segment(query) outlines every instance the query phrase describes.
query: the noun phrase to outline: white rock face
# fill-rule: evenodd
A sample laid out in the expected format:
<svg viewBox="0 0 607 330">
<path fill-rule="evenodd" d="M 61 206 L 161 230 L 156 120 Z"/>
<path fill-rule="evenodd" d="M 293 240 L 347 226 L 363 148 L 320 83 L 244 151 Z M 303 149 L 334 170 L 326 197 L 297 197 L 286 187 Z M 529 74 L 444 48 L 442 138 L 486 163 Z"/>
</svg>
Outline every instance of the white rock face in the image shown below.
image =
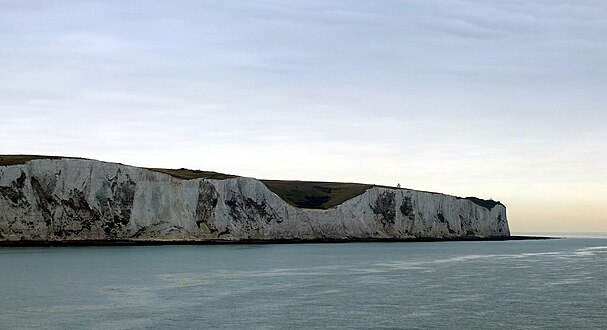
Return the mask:
<svg viewBox="0 0 607 330">
<path fill-rule="evenodd" d="M 326 210 L 297 208 L 286 203 L 258 180 L 251 178 L 181 180 L 165 174 L 123 165 L 89 160 L 62 159 L 58 160 L 33 160 L 23 165 L 6 166 L 0 167 L 0 241 L 127 240 L 226 240 L 230 241 L 247 240 L 381 239 L 426 238 L 440 238 L 509 236 L 505 207 L 500 204 L 482 206 L 470 200 L 446 195 L 403 189 L 372 188 L 336 207 Z"/>
</svg>

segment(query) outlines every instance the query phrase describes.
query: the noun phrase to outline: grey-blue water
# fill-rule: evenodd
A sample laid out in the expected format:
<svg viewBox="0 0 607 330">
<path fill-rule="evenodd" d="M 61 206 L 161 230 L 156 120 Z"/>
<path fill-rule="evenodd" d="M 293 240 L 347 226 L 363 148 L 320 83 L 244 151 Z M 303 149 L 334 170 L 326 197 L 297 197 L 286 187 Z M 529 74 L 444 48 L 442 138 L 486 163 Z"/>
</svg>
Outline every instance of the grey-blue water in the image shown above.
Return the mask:
<svg viewBox="0 0 607 330">
<path fill-rule="evenodd" d="M 470 329 L 476 328 L 561 329 L 607 328 L 607 239 L 576 239 L 542 241 L 323 244 L 114 247 L 0 248 L 0 329 L 69 329 L 280 328 L 447 328 Z"/>
</svg>

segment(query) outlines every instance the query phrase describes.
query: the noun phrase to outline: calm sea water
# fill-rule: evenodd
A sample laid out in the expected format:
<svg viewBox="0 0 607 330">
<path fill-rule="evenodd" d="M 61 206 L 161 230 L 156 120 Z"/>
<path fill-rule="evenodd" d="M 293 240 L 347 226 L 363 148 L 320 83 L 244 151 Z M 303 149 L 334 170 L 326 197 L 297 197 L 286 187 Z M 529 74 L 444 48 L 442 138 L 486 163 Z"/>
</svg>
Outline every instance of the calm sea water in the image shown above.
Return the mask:
<svg viewBox="0 0 607 330">
<path fill-rule="evenodd" d="M 28 248 L 0 248 L 0 329 L 66 329 L 281 328 L 451 328 L 566 329 L 607 328 L 607 239 L 574 238 L 544 241 L 402 243 L 373 243 L 273 245 Z"/>
</svg>

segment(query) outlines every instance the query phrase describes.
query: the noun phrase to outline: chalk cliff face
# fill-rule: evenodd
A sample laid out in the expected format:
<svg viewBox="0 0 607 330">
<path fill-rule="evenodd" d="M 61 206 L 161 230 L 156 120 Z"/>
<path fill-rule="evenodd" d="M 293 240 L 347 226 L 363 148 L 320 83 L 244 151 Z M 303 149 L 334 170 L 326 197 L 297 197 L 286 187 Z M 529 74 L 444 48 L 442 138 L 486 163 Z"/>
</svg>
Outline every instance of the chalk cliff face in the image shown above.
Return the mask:
<svg viewBox="0 0 607 330">
<path fill-rule="evenodd" d="M 181 180 L 169 175 L 135 167 L 89 160 L 62 159 L 58 160 L 33 160 L 22 165 L 0 166 L 0 241 L 125 240 L 246 240 L 331 239 L 438 238 L 509 236 L 505 207 L 498 203 L 485 204 L 451 196 L 405 189 L 371 188 L 364 193 L 328 210 L 297 208 L 285 202 L 257 179 L 241 177 L 222 180 L 201 179 Z"/>
</svg>

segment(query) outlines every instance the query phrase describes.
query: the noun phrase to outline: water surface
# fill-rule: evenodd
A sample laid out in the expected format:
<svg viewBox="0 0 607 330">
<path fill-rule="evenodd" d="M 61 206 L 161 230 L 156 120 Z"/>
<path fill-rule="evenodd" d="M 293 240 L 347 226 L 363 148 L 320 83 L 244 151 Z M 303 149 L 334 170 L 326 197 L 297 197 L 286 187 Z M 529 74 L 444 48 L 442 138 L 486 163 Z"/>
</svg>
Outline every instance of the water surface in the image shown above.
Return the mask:
<svg viewBox="0 0 607 330">
<path fill-rule="evenodd" d="M 503 328 L 536 329 L 604 328 L 607 323 L 607 239 L 572 238 L 542 241 L 387 243 L 260 245 L 146 246 L 22 248 L 0 248 L 0 329 L 107 329 L 238 328 Z"/>
</svg>

